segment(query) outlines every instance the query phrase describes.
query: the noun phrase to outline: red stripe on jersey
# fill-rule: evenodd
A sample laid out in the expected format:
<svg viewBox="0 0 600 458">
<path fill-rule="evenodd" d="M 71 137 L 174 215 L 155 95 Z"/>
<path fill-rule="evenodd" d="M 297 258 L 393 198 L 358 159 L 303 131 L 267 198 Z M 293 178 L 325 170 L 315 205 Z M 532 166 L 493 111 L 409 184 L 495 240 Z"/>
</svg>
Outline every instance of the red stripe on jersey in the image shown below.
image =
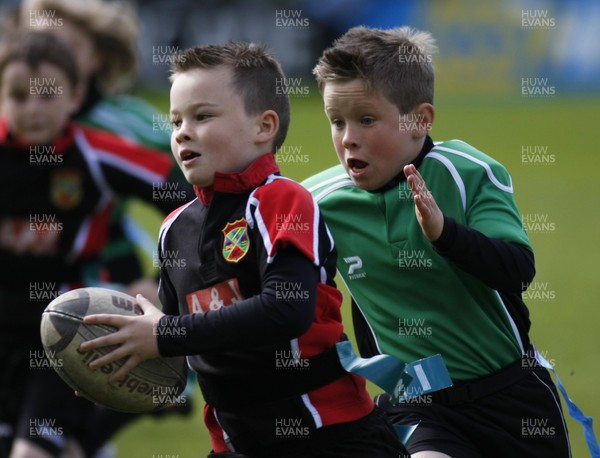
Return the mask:
<svg viewBox="0 0 600 458">
<path fill-rule="evenodd" d="M 173 160 L 169 154 L 143 146 L 122 138 L 109 132 L 93 129 L 88 127 L 78 126 L 83 130 L 87 140 L 92 147 L 130 162 L 151 172 L 166 178 L 169 174 L 173 166 Z"/>
<path fill-rule="evenodd" d="M 205 403 L 204 410 L 204 421 L 207 428 L 209 432 L 212 447 L 214 452 L 218 453 L 230 451 L 224 439 L 224 431 L 220 426 L 215 416 L 214 409 L 209 405 Z"/>
<path fill-rule="evenodd" d="M 264 240 L 267 235 L 271 246 L 268 255 L 274 257 L 279 246 L 291 244 L 314 263 L 317 257 L 314 248 L 315 238 L 319 228 L 315 226 L 315 207 L 312 196 L 307 190 L 295 181 L 283 178 L 277 178 L 272 181 L 260 187 L 254 192 L 253 197 L 259 201 L 258 211 L 264 223 L 267 233 L 262 233 L 263 229 L 259 227 Z"/>
<path fill-rule="evenodd" d="M 89 230 L 85 241 L 80 252 L 80 256 L 85 257 L 89 255 L 95 255 L 102 251 L 102 250 L 106 245 L 108 238 L 110 218 L 113 206 L 111 202 L 104 207 L 100 212 L 92 216 L 89 222 Z"/>
<path fill-rule="evenodd" d="M 312 404 L 318 412 L 321 418 L 324 427 L 336 424 L 349 422 L 357 420 L 367 415 L 373 411 L 374 404 L 366 388 L 366 383 L 365 379 L 354 374 L 346 374 L 335 381 L 323 387 L 309 393 L 308 396 Z"/>
</svg>

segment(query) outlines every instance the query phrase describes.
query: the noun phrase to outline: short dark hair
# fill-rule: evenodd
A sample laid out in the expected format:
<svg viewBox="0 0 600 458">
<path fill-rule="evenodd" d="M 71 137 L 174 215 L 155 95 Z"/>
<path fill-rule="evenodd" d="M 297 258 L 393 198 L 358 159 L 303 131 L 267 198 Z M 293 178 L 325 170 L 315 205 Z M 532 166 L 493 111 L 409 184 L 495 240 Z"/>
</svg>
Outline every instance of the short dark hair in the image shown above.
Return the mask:
<svg viewBox="0 0 600 458">
<path fill-rule="evenodd" d="M 67 77 L 73 88 L 77 86 L 79 79 L 76 62 L 71 50 L 56 37 L 52 33 L 40 31 L 35 31 L 17 30 L 4 37 L 0 44 L 0 76 L 4 71 L 6 66 L 11 63 L 17 61 L 24 62 L 34 69 L 43 63 L 48 63 L 54 65 L 62 70 Z"/>
<path fill-rule="evenodd" d="M 171 70 L 172 74 L 169 80 L 173 81 L 174 75 L 194 69 L 209 69 L 224 66 L 232 69 L 232 80 L 233 88 L 243 101 L 245 112 L 249 115 L 259 114 L 267 110 L 272 110 L 276 112 L 279 118 L 279 128 L 273 143 L 274 151 L 281 147 L 286 138 L 290 120 L 290 105 L 289 98 L 285 89 L 285 77 L 280 64 L 272 54 L 264 45 L 237 41 L 232 41 L 222 45 L 207 45 L 190 48 L 175 56 Z"/>
<path fill-rule="evenodd" d="M 421 103 L 433 103 L 434 87 L 434 69 L 431 55 L 437 51 L 433 37 L 427 32 L 415 30 L 406 26 L 390 29 L 380 29 L 358 26 L 351 29 L 335 41 L 332 46 L 324 51 L 313 71 L 322 92 L 327 82 L 362 79 L 369 88 L 377 91 L 398 107 L 401 113 L 408 113 Z"/>
</svg>

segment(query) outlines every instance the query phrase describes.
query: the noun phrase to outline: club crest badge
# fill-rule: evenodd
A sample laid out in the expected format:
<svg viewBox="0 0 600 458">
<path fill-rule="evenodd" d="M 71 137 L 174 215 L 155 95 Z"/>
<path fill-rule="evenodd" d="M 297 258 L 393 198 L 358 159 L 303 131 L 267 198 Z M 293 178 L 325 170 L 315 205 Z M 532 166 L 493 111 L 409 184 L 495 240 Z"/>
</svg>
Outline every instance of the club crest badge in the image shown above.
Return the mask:
<svg viewBox="0 0 600 458">
<path fill-rule="evenodd" d="M 77 206 L 81 201 L 83 196 L 82 181 L 81 173 L 77 170 L 58 170 L 53 173 L 51 180 L 50 194 L 52 203 L 58 208 L 62 210 L 70 210 Z"/>
<path fill-rule="evenodd" d="M 224 237 L 222 253 L 226 261 L 236 263 L 240 261 L 245 256 L 249 250 L 250 242 L 248 235 L 248 230 L 246 218 L 242 218 L 231 223 L 227 223 L 225 227 L 222 230 Z"/>
</svg>

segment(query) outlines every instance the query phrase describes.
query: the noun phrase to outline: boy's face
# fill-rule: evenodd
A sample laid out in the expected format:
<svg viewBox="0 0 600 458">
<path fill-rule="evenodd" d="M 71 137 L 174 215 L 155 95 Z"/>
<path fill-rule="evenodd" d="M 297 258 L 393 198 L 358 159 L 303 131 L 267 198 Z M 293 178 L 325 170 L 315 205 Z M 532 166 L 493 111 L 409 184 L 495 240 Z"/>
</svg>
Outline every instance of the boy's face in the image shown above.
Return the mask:
<svg viewBox="0 0 600 458">
<path fill-rule="evenodd" d="M 224 66 L 211 69 L 192 69 L 176 75 L 173 81 L 170 94 L 170 111 L 173 130 L 171 138 L 172 151 L 187 180 L 194 185 L 209 186 L 213 184 L 215 172 L 240 172 L 246 169 L 262 152 L 257 142 L 257 136 L 260 131 L 260 116 L 250 116 L 246 114 L 242 99 L 234 91 L 231 84 L 231 70 Z"/>
<path fill-rule="evenodd" d="M 7 120 L 10 132 L 20 141 L 35 145 L 50 144 L 60 135 L 62 130 L 67 124 L 72 113 L 76 110 L 79 101 L 66 74 L 58 67 L 52 64 L 43 62 L 35 69 L 31 68 L 26 62 L 14 61 L 6 66 L 0 78 L 0 112 Z"/>
<path fill-rule="evenodd" d="M 371 191 L 382 187 L 402 171 L 403 167 L 417 157 L 423 144 L 425 134 L 414 129 L 401 129 L 400 124 L 400 113 L 398 107 L 376 91 L 368 90 L 361 78 L 347 81 L 326 83 L 323 92 L 325 111 L 331 125 L 332 138 L 339 160 L 355 184 L 360 188 Z"/>
</svg>

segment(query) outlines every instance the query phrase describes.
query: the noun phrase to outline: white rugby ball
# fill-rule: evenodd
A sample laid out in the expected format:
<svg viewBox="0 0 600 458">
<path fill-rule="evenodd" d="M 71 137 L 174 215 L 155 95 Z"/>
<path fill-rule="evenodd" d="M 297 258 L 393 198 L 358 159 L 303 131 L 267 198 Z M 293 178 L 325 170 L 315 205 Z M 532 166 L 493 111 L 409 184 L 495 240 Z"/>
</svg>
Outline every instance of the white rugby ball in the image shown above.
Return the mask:
<svg viewBox="0 0 600 458">
<path fill-rule="evenodd" d="M 115 346 L 105 347 L 82 353 L 79 349 L 81 343 L 115 332 L 116 328 L 104 325 L 89 325 L 82 322 L 86 315 L 99 314 L 142 315 L 143 312 L 133 297 L 116 290 L 94 287 L 89 287 L 70 291 L 57 297 L 47 306 L 42 315 L 41 326 L 41 337 L 46 356 L 60 377 L 74 390 L 95 403 L 116 410 L 137 413 L 149 412 L 186 401 L 182 395 L 187 381 L 187 365 L 184 357 L 173 357 L 148 360 L 138 365 L 119 382 L 113 385 L 108 382 L 109 377 L 121 367 L 125 358 L 93 370 L 88 366 L 91 361 L 111 351 Z"/>
</svg>

